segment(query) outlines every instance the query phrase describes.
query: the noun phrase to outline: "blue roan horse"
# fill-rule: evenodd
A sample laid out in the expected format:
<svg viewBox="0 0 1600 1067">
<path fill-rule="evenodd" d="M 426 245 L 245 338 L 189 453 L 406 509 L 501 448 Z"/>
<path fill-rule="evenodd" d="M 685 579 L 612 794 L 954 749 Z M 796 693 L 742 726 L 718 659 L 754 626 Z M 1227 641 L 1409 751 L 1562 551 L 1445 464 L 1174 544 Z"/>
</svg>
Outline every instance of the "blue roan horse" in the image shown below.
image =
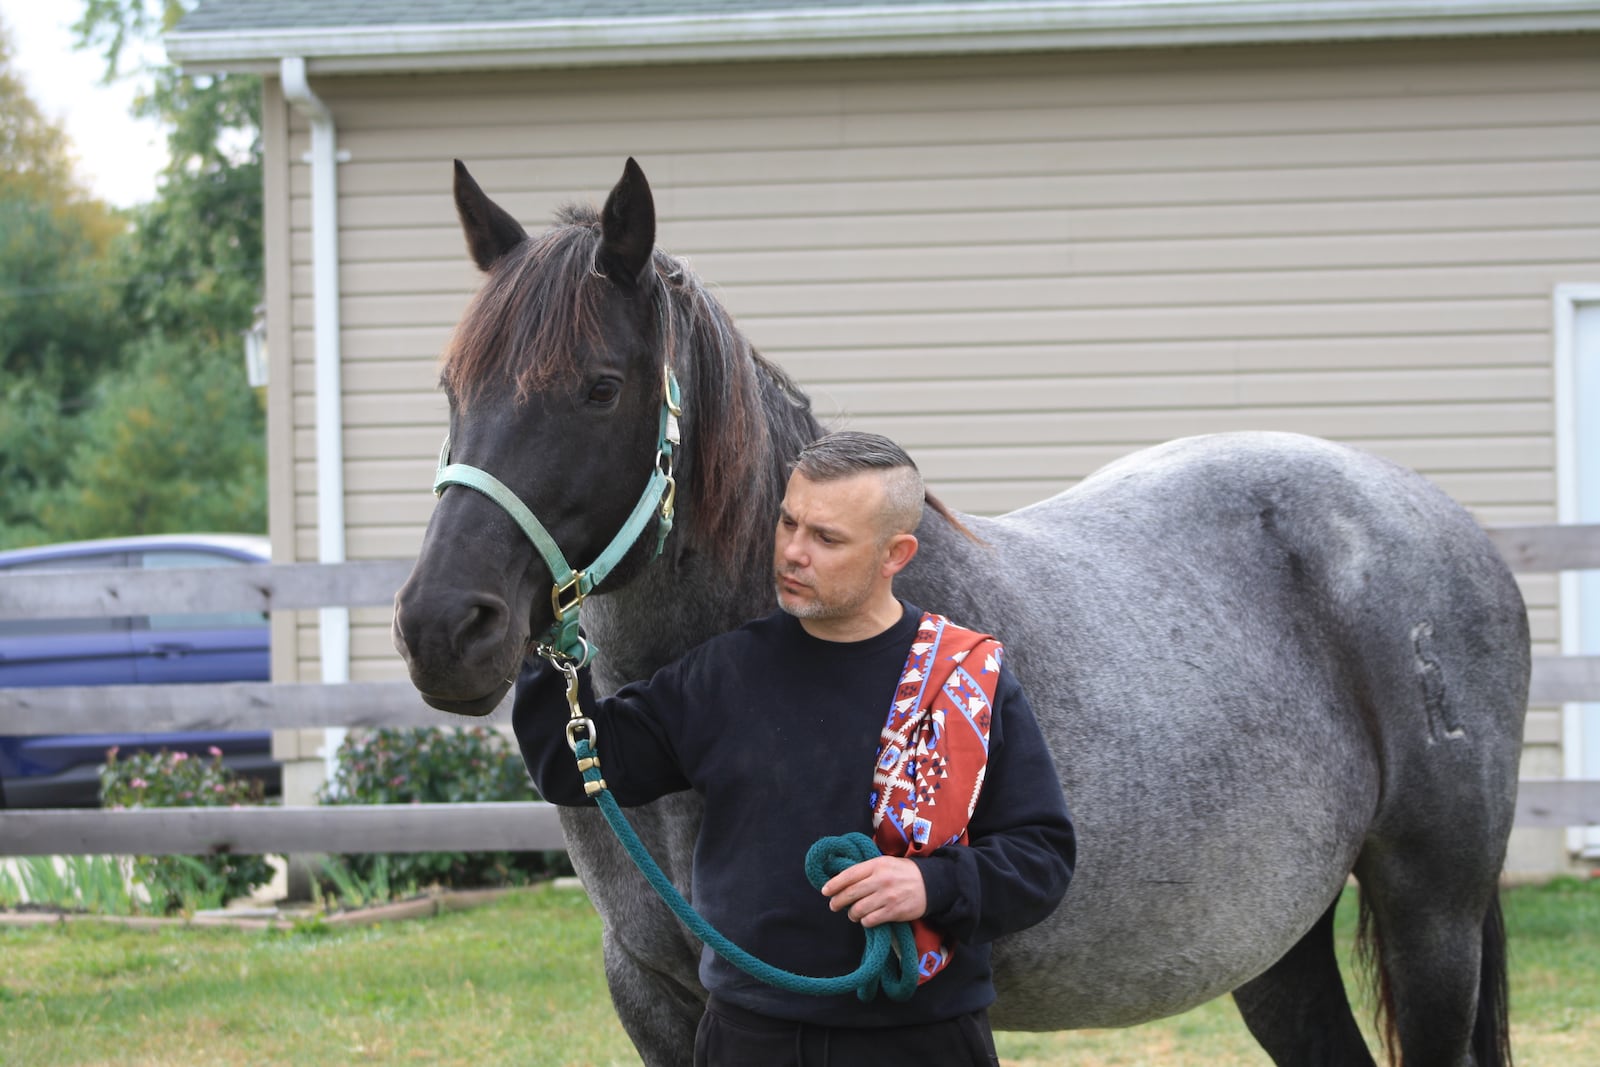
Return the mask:
<svg viewBox="0 0 1600 1067">
<path fill-rule="evenodd" d="M 1307 437 L 1251 432 L 1180 440 L 1121 459 L 1064 493 L 1000 518 L 963 517 L 983 543 L 965 537 L 932 508 L 918 533 L 923 548 L 896 588 L 913 602 L 1001 636 L 1048 737 L 1081 833 L 1078 875 L 1053 918 L 996 946 L 997 1029 L 1043 1030 L 1125 1026 L 1182 1011 L 1227 992 L 1276 1064 L 1371 1064 L 1335 967 L 1333 904 L 1353 871 L 1387 1020 L 1388 1053 L 1411 1067 L 1508 1063 L 1505 945 L 1496 885 L 1512 820 L 1529 666 L 1526 611 L 1510 573 L 1469 515 L 1420 476 L 1375 456 Z M 623 524 L 653 471 L 665 364 L 684 384 L 677 523 L 657 560 L 651 528 L 582 611 L 601 692 L 644 677 L 705 639 L 773 609 L 771 533 L 789 459 L 821 430 L 803 393 L 755 351 L 688 267 L 654 247 L 655 215 L 649 184 L 631 159 L 601 213 L 568 208 L 549 231 L 531 237 L 457 165 L 455 195 L 468 246 L 487 278 L 456 332 L 444 365 L 452 459 L 494 473 L 542 520 L 575 567 L 595 557 Z M 552 622 L 550 573 L 519 528 L 483 493 L 453 487 L 437 503 L 414 572 L 396 599 L 395 640 L 424 699 L 443 711 L 483 715 L 500 703 L 531 641 Z M 652 895 L 595 811 L 562 811 L 572 858 L 605 921 L 604 960 L 617 1013 L 647 1064 L 687 1064 L 704 994 L 695 977 L 698 945 Z M 683 793 L 633 812 L 641 837 L 686 894 L 700 802 Z"/>
</svg>

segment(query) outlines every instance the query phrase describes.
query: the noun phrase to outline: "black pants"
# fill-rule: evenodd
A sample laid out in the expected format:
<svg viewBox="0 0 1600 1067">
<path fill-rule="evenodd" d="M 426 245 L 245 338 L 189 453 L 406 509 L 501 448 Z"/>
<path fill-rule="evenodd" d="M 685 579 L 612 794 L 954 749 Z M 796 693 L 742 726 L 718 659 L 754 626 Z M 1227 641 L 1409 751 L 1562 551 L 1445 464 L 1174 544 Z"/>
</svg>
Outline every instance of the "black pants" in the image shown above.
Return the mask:
<svg viewBox="0 0 1600 1067">
<path fill-rule="evenodd" d="M 999 1067 L 986 1010 L 939 1022 L 889 1028 L 827 1027 L 776 1019 L 739 1008 L 712 997 L 699 1024 L 695 1046 L 695 1067 L 940 1067 L 961 1065 Z"/>
</svg>

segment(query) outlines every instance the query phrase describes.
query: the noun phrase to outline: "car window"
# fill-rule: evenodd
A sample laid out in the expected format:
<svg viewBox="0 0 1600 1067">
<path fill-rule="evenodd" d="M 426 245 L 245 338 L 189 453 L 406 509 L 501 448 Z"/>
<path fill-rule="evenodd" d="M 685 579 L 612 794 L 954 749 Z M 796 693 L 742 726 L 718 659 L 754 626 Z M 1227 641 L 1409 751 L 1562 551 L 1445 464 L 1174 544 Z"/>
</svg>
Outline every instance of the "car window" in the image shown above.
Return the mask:
<svg viewBox="0 0 1600 1067">
<path fill-rule="evenodd" d="M 153 614 L 146 617 L 150 630 L 178 630 L 223 629 L 260 626 L 268 622 L 266 613 L 251 611 Z M 140 554 L 140 565 L 146 569 L 192 568 L 243 564 L 247 561 L 231 556 L 198 550 L 148 550 Z"/>
<path fill-rule="evenodd" d="M 39 637 L 116 632 L 128 630 L 127 618 L 100 617 L 96 618 L 50 619 L 0 619 L 0 638 Z M 119 568 L 126 565 L 126 557 L 119 552 L 42 559 L 15 563 L 0 569 L 0 574 L 35 573 L 55 573 Z"/>
</svg>

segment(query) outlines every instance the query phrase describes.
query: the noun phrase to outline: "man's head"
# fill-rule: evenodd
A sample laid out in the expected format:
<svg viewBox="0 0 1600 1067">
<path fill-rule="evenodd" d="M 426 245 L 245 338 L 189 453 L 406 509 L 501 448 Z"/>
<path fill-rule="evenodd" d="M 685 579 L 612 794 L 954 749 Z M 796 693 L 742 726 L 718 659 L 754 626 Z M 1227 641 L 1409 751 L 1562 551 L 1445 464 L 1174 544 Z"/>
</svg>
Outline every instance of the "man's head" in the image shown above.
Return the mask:
<svg viewBox="0 0 1600 1067">
<path fill-rule="evenodd" d="M 884 436 L 857 432 L 843 432 L 827 435 L 803 450 L 794 467 L 780 511 L 774 557 L 776 592 L 780 605 L 815 635 L 835 640 L 855 640 L 878 633 L 899 618 L 899 606 L 892 593 L 892 579 L 913 557 L 918 547 L 914 532 L 921 517 L 925 492 L 919 471 L 904 450 Z"/>
</svg>

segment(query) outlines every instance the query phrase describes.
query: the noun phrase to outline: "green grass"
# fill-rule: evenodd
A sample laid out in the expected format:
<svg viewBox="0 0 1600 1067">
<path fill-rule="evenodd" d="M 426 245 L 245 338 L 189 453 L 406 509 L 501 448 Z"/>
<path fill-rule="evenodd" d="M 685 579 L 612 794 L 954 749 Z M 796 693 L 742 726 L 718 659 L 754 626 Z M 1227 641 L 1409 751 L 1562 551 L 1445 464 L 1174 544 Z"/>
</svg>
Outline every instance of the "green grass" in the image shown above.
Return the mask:
<svg viewBox="0 0 1600 1067">
<path fill-rule="evenodd" d="M 198 928 L 140 931 L 94 923 L 0 931 L 0 1062 L 33 1065 L 188 1064 L 629 1064 L 638 1062 L 612 1012 L 599 967 L 599 921 L 581 892 L 523 892 L 475 911 L 360 928 L 325 927 L 270 934 Z"/>
<path fill-rule="evenodd" d="M 638 1062 L 612 1011 L 599 966 L 599 920 L 579 892 L 547 890 L 516 894 L 474 911 L 355 929 L 322 927 L 274 934 L 207 929 L 134 930 L 85 922 L 58 928 L 0 928 L 0 1062 L 32 1065 L 405 1064 L 631 1065 Z M 1565 881 L 1506 894 L 1511 945 L 1514 1049 L 1520 1062 L 1538 1067 L 1589 1067 L 1600 1044 L 1600 884 Z M 1129 1030 L 999 1035 L 1007 1067 L 1126 1065 L 1266 1065 L 1227 998 L 1181 1016 Z M 1346 940 L 1353 907 L 1340 909 Z"/>
<path fill-rule="evenodd" d="M 1539 1067 L 1591 1067 L 1600 1044 L 1600 961 L 1600 879 L 1584 883 L 1564 878 L 1545 886 L 1509 890 L 1503 897 L 1509 944 L 1513 1054 L 1519 1063 Z M 1077 1067 L 1130 1067 L 1155 1063 L 1167 1067 L 1271 1067 L 1271 1061 L 1252 1040 L 1229 997 L 1207 1003 L 1182 1015 L 1131 1029 L 1042 1034 L 999 1034 L 997 1043 L 1006 1067 L 1050 1067 L 1068 1062 Z M 1336 917 L 1336 937 L 1348 990 L 1374 1056 L 1382 1063 L 1372 1024 L 1372 1001 L 1350 958 L 1357 907 L 1354 891 L 1346 891 Z"/>
</svg>

